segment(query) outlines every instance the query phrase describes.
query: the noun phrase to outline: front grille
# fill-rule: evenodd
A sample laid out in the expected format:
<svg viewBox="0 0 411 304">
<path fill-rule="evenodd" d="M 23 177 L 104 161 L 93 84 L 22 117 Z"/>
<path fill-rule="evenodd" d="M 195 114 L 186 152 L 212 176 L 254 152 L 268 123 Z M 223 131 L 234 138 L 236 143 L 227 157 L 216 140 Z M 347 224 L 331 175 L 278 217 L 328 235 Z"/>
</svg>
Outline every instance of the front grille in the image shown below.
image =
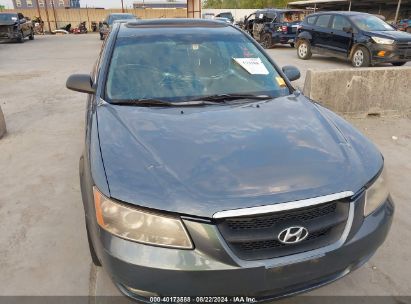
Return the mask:
<svg viewBox="0 0 411 304">
<path fill-rule="evenodd" d="M 4 34 L 8 34 L 10 31 L 10 27 L 8 26 L 0 26 L 0 33 Z"/>
<path fill-rule="evenodd" d="M 407 42 L 397 42 L 396 46 L 398 51 L 398 53 L 401 59 L 411 59 L 411 44 L 410 44 Z"/>
<path fill-rule="evenodd" d="M 339 240 L 345 227 L 348 218 L 349 204 L 348 200 L 339 200 L 310 207 L 267 214 L 245 217 L 227 218 L 218 220 L 217 225 L 222 235 L 231 249 L 239 258 L 247 260 L 253 260 L 273 258 L 299 253 L 315 249 L 329 245 Z M 305 240 L 295 244 L 284 244 L 278 240 L 278 236 L 281 231 L 289 227 L 300 226 L 307 228 L 309 235 Z"/>
</svg>

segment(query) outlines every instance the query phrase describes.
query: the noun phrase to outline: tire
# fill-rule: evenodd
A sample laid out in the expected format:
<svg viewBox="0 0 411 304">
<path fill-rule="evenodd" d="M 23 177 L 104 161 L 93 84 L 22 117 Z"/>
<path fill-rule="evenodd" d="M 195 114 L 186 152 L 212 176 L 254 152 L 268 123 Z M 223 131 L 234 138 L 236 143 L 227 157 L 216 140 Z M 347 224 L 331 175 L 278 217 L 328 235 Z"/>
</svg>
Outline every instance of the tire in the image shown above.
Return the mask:
<svg viewBox="0 0 411 304">
<path fill-rule="evenodd" d="M 87 227 L 87 223 L 86 225 L 87 237 L 88 241 L 90 254 L 93 264 L 98 267 L 102 266 L 102 265 L 98 258 L 93 245 L 91 239 L 88 228 Z"/>
<path fill-rule="evenodd" d="M 272 42 L 271 35 L 269 34 L 264 34 L 261 39 L 261 46 L 265 49 L 270 49 L 272 46 Z"/>
<path fill-rule="evenodd" d="M 21 32 L 19 37 L 17 38 L 17 42 L 20 43 L 24 43 L 24 36 L 22 32 Z"/>
<path fill-rule="evenodd" d="M 34 40 L 34 31 L 33 28 L 29 36 L 29 40 Z"/>
<path fill-rule="evenodd" d="M 295 48 L 295 43 L 290 43 L 290 46 L 293 48 Z"/>
<path fill-rule="evenodd" d="M 362 46 L 360 46 L 354 49 L 351 59 L 352 66 L 357 68 L 362 67 L 370 67 L 371 65 L 370 53 L 369 53 L 368 49 Z"/>
<path fill-rule="evenodd" d="M 306 40 L 302 40 L 298 42 L 297 50 L 297 54 L 299 58 L 303 60 L 307 60 L 311 59 L 312 55 L 311 46 L 310 42 Z"/>
<path fill-rule="evenodd" d="M 102 34 L 100 34 L 100 40 L 104 40 L 104 35 Z"/>
<path fill-rule="evenodd" d="M 402 66 L 406 64 L 406 62 L 395 62 L 391 63 L 393 66 Z"/>
</svg>

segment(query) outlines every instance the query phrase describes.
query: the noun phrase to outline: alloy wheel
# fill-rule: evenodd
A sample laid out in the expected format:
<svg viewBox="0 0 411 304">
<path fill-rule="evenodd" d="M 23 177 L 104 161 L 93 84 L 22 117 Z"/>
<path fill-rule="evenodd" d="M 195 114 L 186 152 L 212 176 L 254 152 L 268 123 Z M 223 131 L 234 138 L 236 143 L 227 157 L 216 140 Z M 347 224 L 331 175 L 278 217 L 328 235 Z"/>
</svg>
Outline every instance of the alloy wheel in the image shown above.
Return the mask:
<svg viewBox="0 0 411 304">
<path fill-rule="evenodd" d="M 364 59 L 364 54 L 363 50 L 359 49 L 354 53 L 353 59 L 354 65 L 357 67 L 359 67 L 363 65 Z"/>
<path fill-rule="evenodd" d="M 305 58 L 308 52 L 308 48 L 306 44 L 304 43 L 303 43 L 299 45 L 298 50 L 300 57 L 304 58 L 304 56 Z"/>
</svg>

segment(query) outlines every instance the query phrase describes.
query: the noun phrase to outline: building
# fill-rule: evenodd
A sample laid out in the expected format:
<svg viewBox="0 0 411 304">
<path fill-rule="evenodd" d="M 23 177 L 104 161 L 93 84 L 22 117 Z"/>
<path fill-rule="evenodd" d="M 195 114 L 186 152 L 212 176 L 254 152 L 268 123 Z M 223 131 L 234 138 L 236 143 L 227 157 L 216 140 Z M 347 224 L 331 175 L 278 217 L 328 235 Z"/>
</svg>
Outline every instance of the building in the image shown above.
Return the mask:
<svg viewBox="0 0 411 304">
<path fill-rule="evenodd" d="M 146 8 L 153 8 L 162 9 L 166 8 L 170 9 L 181 8 L 187 8 L 187 1 L 170 0 L 168 1 L 150 1 L 140 0 L 133 3 L 133 8 L 137 9 Z"/>
<path fill-rule="evenodd" d="M 53 3 L 55 8 L 68 8 L 70 7 L 75 8 L 79 8 L 80 6 L 80 0 L 13 0 L 13 5 L 15 9 L 26 9 L 37 8 L 37 1 L 40 8 L 45 8 L 47 2 L 48 7 L 51 7 Z"/>
<path fill-rule="evenodd" d="M 411 0 L 389 0 L 391 1 L 383 0 L 306 0 L 304 1 L 297 1 L 288 3 L 289 8 L 308 9 L 306 10 L 316 11 L 320 10 L 324 11 L 328 10 L 347 11 L 359 11 L 384 16 L 387 21 L 395 21 L 401 19 L 411 18 Z"/>
</svg>

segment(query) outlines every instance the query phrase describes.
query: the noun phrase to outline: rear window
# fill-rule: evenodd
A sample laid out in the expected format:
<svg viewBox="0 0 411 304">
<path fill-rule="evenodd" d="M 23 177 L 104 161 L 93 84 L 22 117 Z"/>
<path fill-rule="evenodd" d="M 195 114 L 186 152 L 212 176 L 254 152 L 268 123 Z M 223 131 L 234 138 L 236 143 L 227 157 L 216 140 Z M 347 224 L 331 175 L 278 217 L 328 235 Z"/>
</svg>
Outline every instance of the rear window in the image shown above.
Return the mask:
<svg viewBox="0 0 411 304">
<path fill-rule="evenodd" d="M 292 11 L 290 12 L 285 12 L 280 14 L 280 22 L 300 22 L 305 19 L 305 14 L 302 12 L 296 12 Z"/>
<path fill-rule="evenodd" d="M 185 29 L 165 28 L 160 31 L 148 29 L 138 29 L 139 34 L 132 37 L 119 37 L 114 48 L 109 70 L 106 86 L 106 93 L 107 101 L 120 102 L 125 100 L 148 99 L 158 99 L 175 102 L 192 100 L 211 95 L 224 94 L 261 94 L 276 97 L 288 95 L 290 91 L 274 67 L 265 56 L 245 35 L 229 30 L 225 31 L 221 29 L 206 31 L 202 28 L 189 28 Z M 237 60 L 260 60 L 258 66 L 267 69 L 262 73 L 254 73 L 249 71 Z"/>
<path fill-rule="evenodd" d="M 326 28 L 329 26 L 329 22 L 330 22 L 331 15 L 320 15 L 317 20 L 316 22 L 316 26 Z"/>
</svg>

